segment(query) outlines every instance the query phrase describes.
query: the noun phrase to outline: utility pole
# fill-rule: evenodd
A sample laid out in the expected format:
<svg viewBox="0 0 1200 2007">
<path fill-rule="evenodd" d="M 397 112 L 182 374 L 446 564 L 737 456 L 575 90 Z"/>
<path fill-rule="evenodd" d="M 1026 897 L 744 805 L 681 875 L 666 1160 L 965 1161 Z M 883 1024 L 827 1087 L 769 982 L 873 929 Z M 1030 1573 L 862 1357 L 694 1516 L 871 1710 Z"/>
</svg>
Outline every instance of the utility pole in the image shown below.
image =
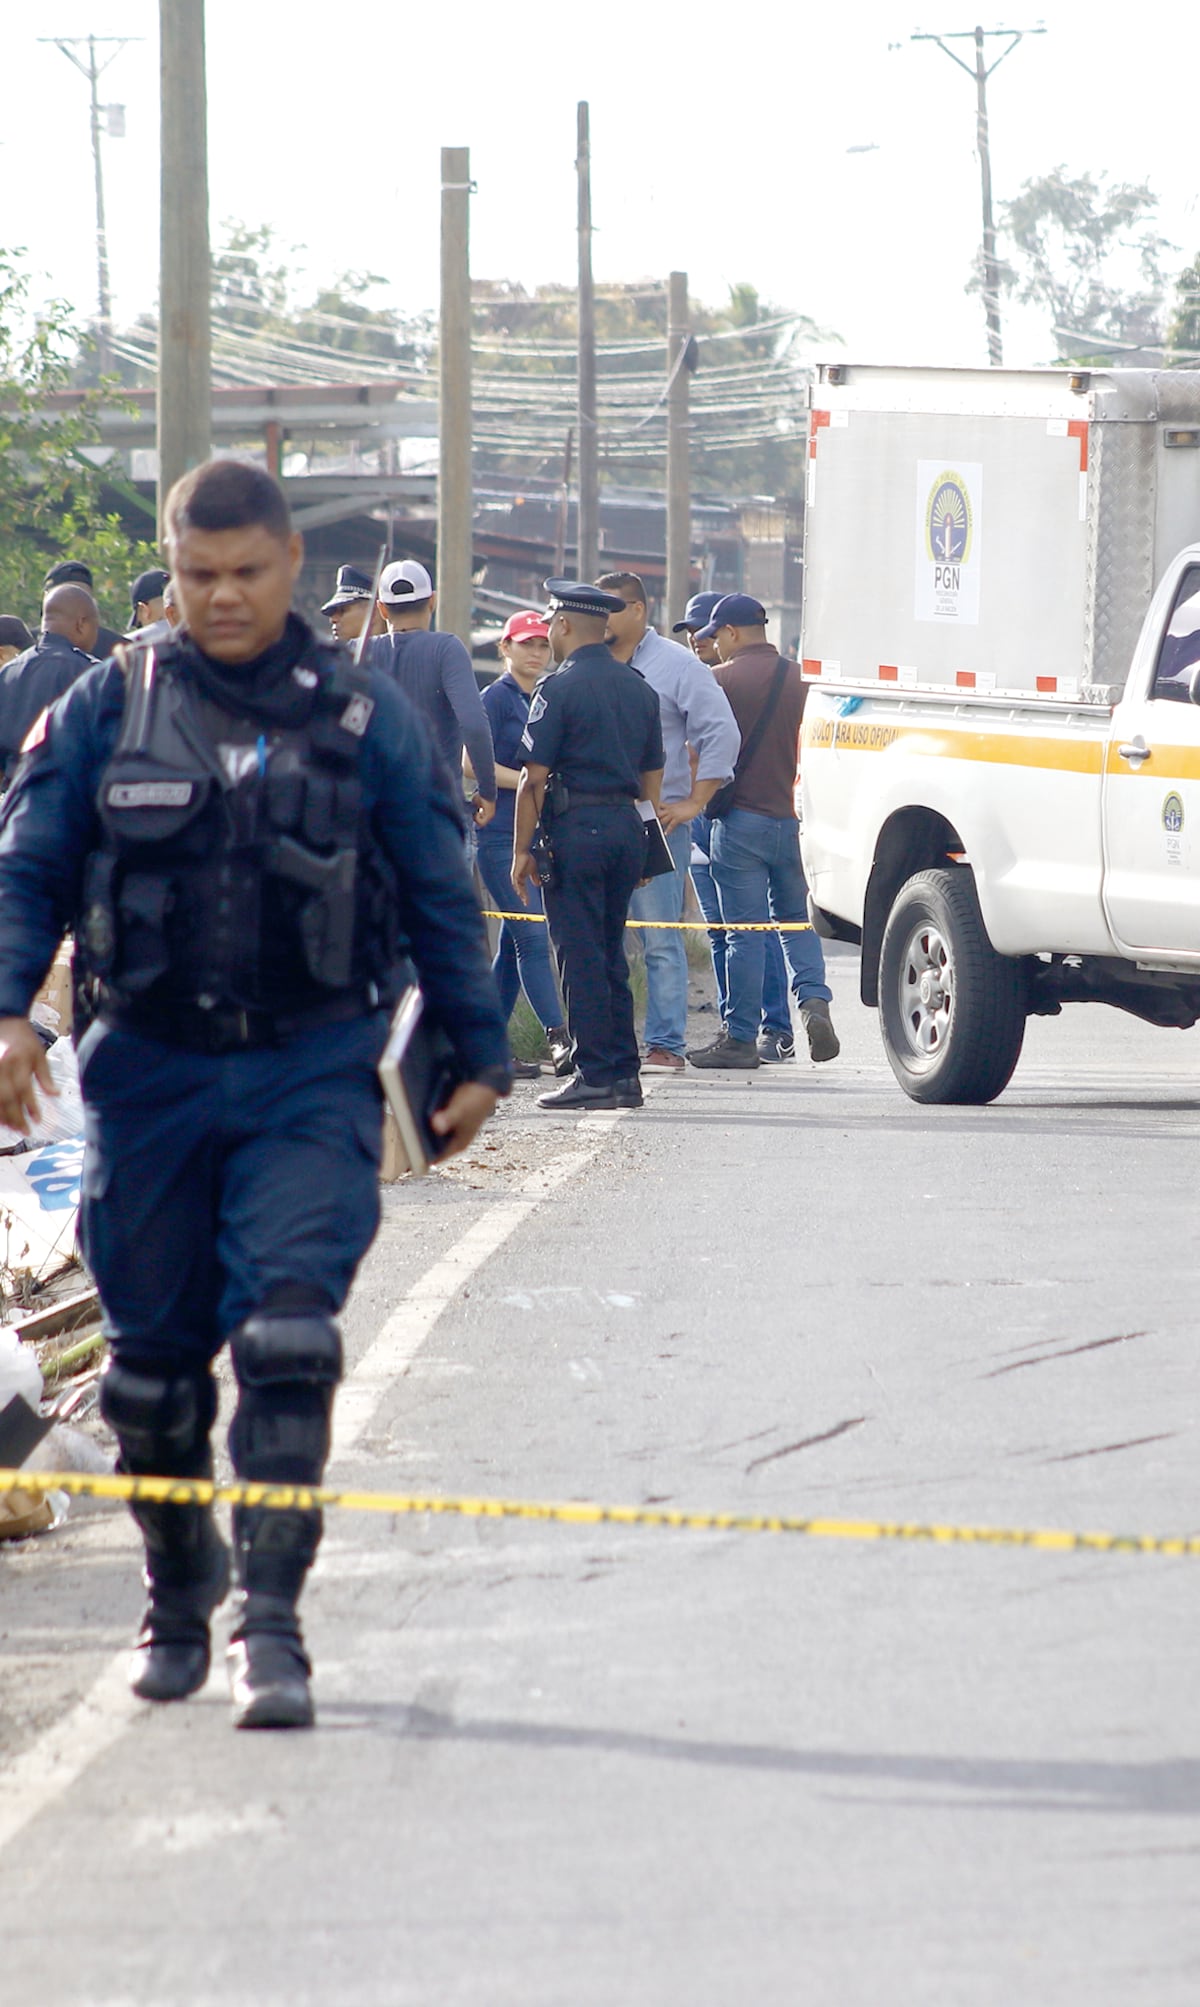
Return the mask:
<svg viewBox="0 0 1200 2007">
<path fill-rule="evenodd" d="M 690 583 L 689 374 L 695 366 L 696 347 L 688 321 L 688 284 L 686 272 L 671 272 L 668 284 L 666 512 L 666 566 L 664 615 L 667 628 L 684 614 Z"/>
<path fill-rule="evenodd" d="M 204 0 L 160 0 L 160 276 L 157 407 L 159 537 L 162 541 L 164 503 L 174 481 L 208 457 L 211 449 L 211 349 L 210 304 L 211 268 L 208 215 L 207 138 Z"/>
<path fill-rule="evenodd" d="M 977 25 L 973 30 L 936 34 L 915 33 L 910 39 L 933 41 L 976 82 L 977 148 L 980 165 L 982 205 L 984 301 L 990 366 L 1001 366 L 1003 360 L 1000 309 L 1000 284 L 993 217 L 989 128 L 986 94 L 987 81 L 1007 55 L 1013 51 L 1026 34 L 1041 34 L 1047 32 L 1043 26 L 1023 30 L 1003 29 L 986 30 Z M 959 40 L 974 40 L 975 58 L 973 65 L 966 63 L 947 43 Z M 1007 45 L 990 66 L 986 63 L 985 42 L 993 38 L 1007 38 Z"/>
<path fill-rule="evenodd" d="M 590 582 L 599 572 L 600 555 L 594 294 L 591 251 L 592 223 L 591 207 L 589 105 L 581 100 L 577 107 L 578 251 L 578 309 L 577 402 L 579 489 L 577 520 L 577 572 L 580 579 Z"/>
<path fill-rule="evenodd" d="M 90 35 L 85 38 L 38 38 L 57 47 L 87 79 L 90 89 L 90 123 L 94 173 L 98 283 L 97 351 L 101 373 L 111 369 L 112 312 L 108 262 L 102 159 L 100 140 L 103 131 L 116 138 L 124 135 L 124 105 L 100 106 L 98 94 L 98 79 L 125 47 L 138 38 L 97 38 Z M 97 60 L 97 48 L 111 48 L 111 54 L 101 60 Z M 75 51 L 87 49 L 86 61 Z"/>
<path fill-rule="evenodd" d="M 473 536 L 471 343 L 469 251 L 469 198 L 472 190 L 468 148 L 444 147 L 441 152 L 441 277 L 439 355 L 439 456 L 437 561 L 438 627 L 459 636 L 470 652 L 472 628 Z"/>
<path fill-rule="evenodd" d="M 566 555 L 570 500 L 570 486 L 574 428 L 568 427 L 564 450 L 562 480 L 560 490 L 555 549 L 555 576 L 565 576 Z"/>
</svg>

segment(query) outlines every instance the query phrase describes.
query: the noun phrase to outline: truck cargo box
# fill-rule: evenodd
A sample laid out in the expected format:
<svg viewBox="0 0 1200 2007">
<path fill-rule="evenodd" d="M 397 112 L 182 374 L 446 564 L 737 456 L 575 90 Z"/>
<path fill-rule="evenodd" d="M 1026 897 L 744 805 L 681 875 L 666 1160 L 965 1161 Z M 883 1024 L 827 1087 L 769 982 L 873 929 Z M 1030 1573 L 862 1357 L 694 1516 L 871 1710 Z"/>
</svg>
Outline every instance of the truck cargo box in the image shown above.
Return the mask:
<svg viewBox="0 0 1200 2007">
<path fill-rule="evenodd" d="M 1118 699 L 1155 585 L 1179 547 L 1200 540 L 1200 371 L 927 369 L 824 363 L 811 389 L 802 653 L 808 675 L 841 684 L 1111 703 Z"/>
</svg>

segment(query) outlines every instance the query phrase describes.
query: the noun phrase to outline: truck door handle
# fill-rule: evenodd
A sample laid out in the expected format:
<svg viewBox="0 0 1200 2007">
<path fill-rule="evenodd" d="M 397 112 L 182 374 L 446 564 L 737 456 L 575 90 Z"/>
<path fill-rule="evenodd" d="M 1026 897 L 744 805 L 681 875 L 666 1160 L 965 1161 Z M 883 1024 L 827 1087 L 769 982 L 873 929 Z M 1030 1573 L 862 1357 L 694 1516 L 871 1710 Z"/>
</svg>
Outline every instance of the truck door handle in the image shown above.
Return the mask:
<svg viewBox="0 0 1200 2007">
<path fill-rule="evenodd" d="M 1151 758 L 1151 749 L 1142 743 L 1134 742 L 1120 745 L 1117 749 L 1120 757 L 1135 764 L 1139 764 Z"/>
</svg>

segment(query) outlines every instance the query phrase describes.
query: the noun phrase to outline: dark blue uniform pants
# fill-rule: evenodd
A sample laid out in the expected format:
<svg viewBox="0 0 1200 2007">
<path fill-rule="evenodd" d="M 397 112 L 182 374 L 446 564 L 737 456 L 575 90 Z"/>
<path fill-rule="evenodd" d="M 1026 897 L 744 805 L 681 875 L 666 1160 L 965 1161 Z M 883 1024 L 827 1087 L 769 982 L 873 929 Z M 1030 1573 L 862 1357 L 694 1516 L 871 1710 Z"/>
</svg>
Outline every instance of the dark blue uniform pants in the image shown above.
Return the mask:
<svg viewBox="0 0 1200 2007">
<path fill-rule="evenodd" d="M 216 1057 L 179 1050 L 121 1027 L 90 1026 L 78 1049 L 87 1126 L 80 1236 L 84 1256 L 96 1281 L 113 1350 L 161 1356 L 168 1371 L 210 1359 L 230 1333 L 281 1285 L 301 1285 L 325 1295 L 332 1312 L 339 1310 L 378 1225 L 381 1102 L 376 1067 L 388 1030 L 385 1012 L 303 1034 L 286 1044 Z"/>
<path fill-rule="evenodd" d="M 645 870 L 646 838 L 641 818 L 631 803 L 573 809 L 553 823 L 552 842 L 558 883 L 544 894 L 549 926 L 556 952 L 577 1070 L 589 1086 L 604 1087 L 638 1074 L 639 1057 L 624 941 L 630 899 Z"/>
</svg>

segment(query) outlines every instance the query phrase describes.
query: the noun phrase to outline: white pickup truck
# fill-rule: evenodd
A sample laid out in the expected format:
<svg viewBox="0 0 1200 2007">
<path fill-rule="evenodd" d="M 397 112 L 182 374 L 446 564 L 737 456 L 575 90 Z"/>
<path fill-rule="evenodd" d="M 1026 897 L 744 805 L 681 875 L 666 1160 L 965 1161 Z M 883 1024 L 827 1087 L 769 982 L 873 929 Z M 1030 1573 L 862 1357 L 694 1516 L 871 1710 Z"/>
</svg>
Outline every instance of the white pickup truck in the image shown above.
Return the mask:
<svg viewBox="0 0 1200 2007">
<path fill-rule="evenodd" d="M 810 684 L 802 733 L 798 791 L 812 922 L 822 936 L 861 943 L 861 997 L 879 1010 L 886 1053 L 901 1085 L 918 1102 L 988 1102 L 1005 1088 L 1019 1059 L 1027 1017 L 1081 1001 L 1109 1003 L 1163 1027 L 1190 1027 L 1200 1015 L 1200 371 L 918 371 L 826 364 L 812 387 L 802 655 Z"/>
</svg>

